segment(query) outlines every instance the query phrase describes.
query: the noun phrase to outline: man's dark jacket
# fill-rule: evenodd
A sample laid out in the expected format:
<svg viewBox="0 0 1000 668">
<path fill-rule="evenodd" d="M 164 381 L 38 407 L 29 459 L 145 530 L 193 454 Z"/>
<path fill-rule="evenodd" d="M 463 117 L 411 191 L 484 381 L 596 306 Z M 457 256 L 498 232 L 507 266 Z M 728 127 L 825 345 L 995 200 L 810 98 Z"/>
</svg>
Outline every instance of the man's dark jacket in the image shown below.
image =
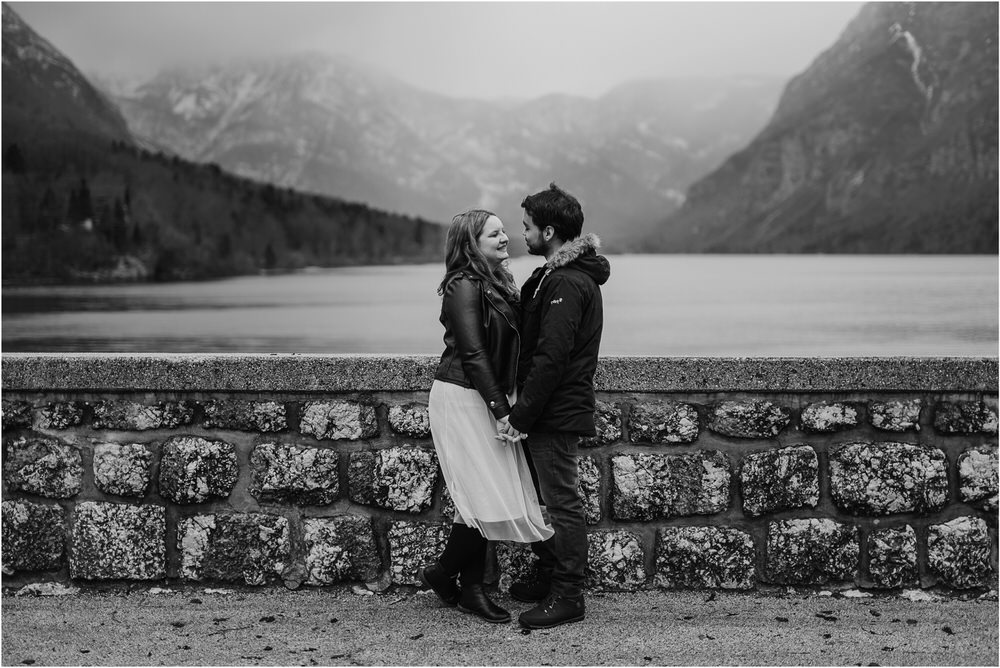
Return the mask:
<svg viewBox="0 0 1000 668">
<path fill-rule="evenodd" d="M 564 244 L 548 262 L 534 271 L 521 289 L 521 349 L 517 375 L 518 397 L 509 417 L 510 424 L 523 433 L 568 433 L 590 436 L 596 435 L 594 420 L 595 400 L 593 380 L 597 362 L 603 325 L 603 304 L 600 288 L 610 277 L 610 266 L 606 258 L 597 254 L 601 242 L 594 234 L 588 234 Z"/>
</svg>

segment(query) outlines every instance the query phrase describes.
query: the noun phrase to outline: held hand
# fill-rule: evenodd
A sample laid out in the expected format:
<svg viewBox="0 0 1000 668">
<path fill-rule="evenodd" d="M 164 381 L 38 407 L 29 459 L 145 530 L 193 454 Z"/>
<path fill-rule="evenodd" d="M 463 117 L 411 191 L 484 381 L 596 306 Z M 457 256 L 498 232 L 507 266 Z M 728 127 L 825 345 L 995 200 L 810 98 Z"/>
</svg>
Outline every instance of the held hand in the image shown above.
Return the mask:
<svg viewBox="0 0 1000 668">
<path fill-rule="evenodd" d="M 525 435 L 521 433 L 509 423 L 508 417 L 506 416 L 497 420 L 497 425 L 498 435 L 496 439 L 511 443 L 515 443 L 523 439 Z"/>
</svg>

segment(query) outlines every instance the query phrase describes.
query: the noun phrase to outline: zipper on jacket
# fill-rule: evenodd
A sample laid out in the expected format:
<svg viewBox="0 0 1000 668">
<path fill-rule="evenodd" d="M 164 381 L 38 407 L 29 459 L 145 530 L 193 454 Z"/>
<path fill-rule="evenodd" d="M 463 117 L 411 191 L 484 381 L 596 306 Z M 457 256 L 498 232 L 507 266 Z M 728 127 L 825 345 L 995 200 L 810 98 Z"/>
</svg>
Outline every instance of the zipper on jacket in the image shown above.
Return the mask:
<svg viewBox="0 0 1000 668">
<path fill-rule="evenodd" d="M 520 335 L 518 327 L 514 326 L 502 311 L 501 314 L 511 327 L 514 330 L 517 342 L 517 351 L 515 356 L 514 383 L 514 390 L 516 393 L 517 383 L 517 378 L 519 371 L 519 361 L 521 346 Z"/>
<path fill-rule="evenodd" d="M 540 289 L 545 278 L 553 271 L 553 267 L 548 267 L 540 279 L 538 284 L 532 296 L 532 301 L 534 301 Z"/>
<path fill-rule="evenodd" d="M 517 341 L 517 352 L 515 358 L 514 385 L 515 393 L 517 386 L 517 378 L 519 367 L 519 359 L 521 346 L 520 343 L 520 335 L 519 328 L 513 324 L 504 312 L 500 309 L 495 309 L 500 312 L 501 316 L 507 321 L 509 326 L 514 330 Z M 491 291 L 487 290 L 487 296 L 492 295 Z"/>
</svg>

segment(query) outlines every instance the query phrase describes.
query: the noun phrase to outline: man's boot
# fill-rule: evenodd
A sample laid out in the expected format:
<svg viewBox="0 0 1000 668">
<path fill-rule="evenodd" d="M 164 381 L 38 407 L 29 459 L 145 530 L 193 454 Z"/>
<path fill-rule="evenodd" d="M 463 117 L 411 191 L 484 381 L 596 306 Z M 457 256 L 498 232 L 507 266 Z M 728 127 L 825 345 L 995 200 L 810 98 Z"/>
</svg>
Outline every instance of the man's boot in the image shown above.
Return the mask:
<svg viewBox="0 0 1000 668">
<path fill-rule="evenodd" d="M 509 592 L 510 596 L 522 602 L 534 603 L 542 601 L 550 594 L 552 575 L 557 563 L 555 552 L 555 538 L 551 537 L 547 540 L 530 543 L 532 551 L 537 557 L 533 573 L 528 579 L 516 581 L 510 585 Z"/>
<path fill-rule="evenodd" d="M 584 596 L 569 597 L 554 595 L 550 595 L 547 599 L 535 607 L 523 613 L 519 617 L 520 626 L 530 629 L 546 629 L 564 624 L 583 620 L 585 616 Z"/>
<path fill-rule="evenodd" d="M 533 603 L 542 601 L 548 596 L 551 586 L 551 571 L 540 568 L 536 568 L 534 572 L 530 578 L 513 582 L 509 588 L 509 593 L 512 598 L 522 602 Z"/>
</svg>

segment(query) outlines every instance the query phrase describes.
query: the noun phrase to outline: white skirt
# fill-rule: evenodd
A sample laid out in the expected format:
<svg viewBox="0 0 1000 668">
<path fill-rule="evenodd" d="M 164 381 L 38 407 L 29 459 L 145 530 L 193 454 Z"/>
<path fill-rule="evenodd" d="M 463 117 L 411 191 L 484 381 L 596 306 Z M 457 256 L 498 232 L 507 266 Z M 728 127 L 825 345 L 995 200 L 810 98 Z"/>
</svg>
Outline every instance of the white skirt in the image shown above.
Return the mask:
<svg viewBox="0 0 1000 668">
<path fill-rule="evenodd" d="M 545 520 L 533 485 L 529 468 L 521 445 L 497 440 L 496 420 L 477 390 L 435 380 L 431 387 L 428 406 L 432 436 L 441 469 L 456 510 L 456 521 L 477 528 L 487 539 L 529 542 L 545 540 L 553 535 L 553 529 Z"/>
</svg>

